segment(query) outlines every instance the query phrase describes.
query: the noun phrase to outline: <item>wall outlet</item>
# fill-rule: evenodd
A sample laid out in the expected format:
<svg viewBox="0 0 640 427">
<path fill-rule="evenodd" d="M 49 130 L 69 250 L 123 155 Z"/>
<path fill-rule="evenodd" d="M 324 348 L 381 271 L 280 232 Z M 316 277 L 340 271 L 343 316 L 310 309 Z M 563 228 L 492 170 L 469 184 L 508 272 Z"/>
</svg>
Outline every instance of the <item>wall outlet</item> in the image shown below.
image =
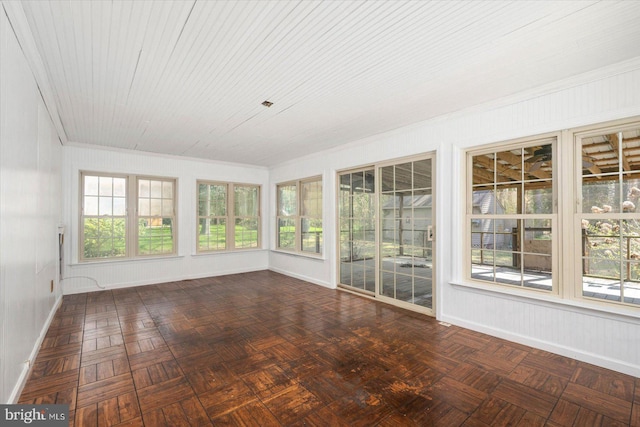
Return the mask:
<svg viewBox="0 0 640 427">
<path fill-rule="evenodd" d="M 50 285 L 50 292 L 52 293 L 54 290 L 54 280 L 51 280 Z"/>
</svg>

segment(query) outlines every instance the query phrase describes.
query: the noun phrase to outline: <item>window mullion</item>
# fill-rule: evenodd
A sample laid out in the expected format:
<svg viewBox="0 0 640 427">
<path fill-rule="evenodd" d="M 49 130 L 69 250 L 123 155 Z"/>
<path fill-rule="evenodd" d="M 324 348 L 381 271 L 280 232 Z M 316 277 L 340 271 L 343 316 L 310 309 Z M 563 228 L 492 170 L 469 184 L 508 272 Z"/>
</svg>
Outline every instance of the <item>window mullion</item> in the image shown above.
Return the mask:
<svg viewBox="0 0 640 427">
<path fill-rule="evenodd" d="M 130 175 L 127 178 L 127 198 L 130 203 L 127 210 L 127 218 L 126 223 L 128 227 L 126 231 L 128 237 L 127 240 L 128 245 L 127 256 L 132 257 L 138 255 L 138 234 L 139 234 L 137 217 L 139 212 L 138 207 L 138 180 L 136 176 Z"/>
<path fill-rule="evenodd" d="M 227 222 L 228 224 L 226 230 L 227 250 L 235 250 L 235 224 L 236 220 L 235 203 L 235 184 L 227 184 Z"/>
<path fill-rule="evenodd" d="M 303 209 L 302 208 L 303 201 L 302 200 L 301 185 L 301 181 L 296 181 L 296 211 L 294 214 L 294 223 L 296 224 L 295 231 L 295 250 L 301 253 L 303 248 L 302 241 L 302 228 L 303 224 L 302 213 Z"/>
</svg>

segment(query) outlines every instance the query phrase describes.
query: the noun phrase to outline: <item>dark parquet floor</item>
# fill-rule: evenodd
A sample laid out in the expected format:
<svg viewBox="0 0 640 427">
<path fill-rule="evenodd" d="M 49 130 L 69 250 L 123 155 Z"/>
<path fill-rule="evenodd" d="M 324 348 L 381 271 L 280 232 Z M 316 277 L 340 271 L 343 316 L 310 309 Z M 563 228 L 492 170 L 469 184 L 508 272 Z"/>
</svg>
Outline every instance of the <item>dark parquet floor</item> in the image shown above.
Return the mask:
<svg viewBox="0 0 640 427">
<path fill-rule="evenodd" d="M 47 334 L 20 399 L 20 403 L 69 403 L 71 425 L 82 426 L 366 426 L 640 426 L 640 379 L 454 326 L 442 326 L 434 319 L 340 291 L 325 288 L 267 271 L 65 296 Z"/>
</svg>

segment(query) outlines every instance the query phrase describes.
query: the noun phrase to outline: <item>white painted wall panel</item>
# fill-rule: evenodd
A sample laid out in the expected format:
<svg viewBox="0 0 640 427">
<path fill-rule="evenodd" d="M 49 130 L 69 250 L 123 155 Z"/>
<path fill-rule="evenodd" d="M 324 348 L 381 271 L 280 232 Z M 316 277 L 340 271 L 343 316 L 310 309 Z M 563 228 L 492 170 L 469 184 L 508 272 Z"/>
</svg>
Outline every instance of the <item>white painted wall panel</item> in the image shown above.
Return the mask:
<svg viewBox="0 0 640 427">
<path fill-rule="evenodd" d="M 66 245 L 63 288 L 65 294 L 97 290 L 96 281 L 101 286 L 109 288 L 125 287 L 234 273 L 268 269 L 268 251 L 263 249 L 210 254 L 196 254 L 196 208 L 197 204 L 196 183 L 197 179 L 257 184 L 262 186 L 261 209 L 263 213 L 263 248 L 268 246 L 268 169 L 224 163 L 219 163 L 156 155 L 148 155 L 124 151 L 109 151 L 87 146 L 65 146 L 63 150 L 64 164 L 63 184 L 65 189 L 64 214 L 64 223 L 66 227 Z M 108 262 L 78 263 L 79 205 L 80 171 L 106 172 L 174 177 L 178 182 L 177 200 L 178 204 L 177 220 L 178 228 L 178 253 L 176 257 L 157 259 L 143 259 Z"/>
<path fill-rule="evenodd" d="M 61 177 L 62 147 L 59 142 L 57 134 L 49 118 L 49 114 L 43 102 L 39 98 L 38 107 L 37 170 L 37 182 L 35 187 L 29 190 L 36 193 L 36 219 L 37 226 L 33 228 L 37 234 L 34 236 L 36 259 L 35 297 L 36 302 L 35 317 L 35 325 L 44 325 L 56 301 L 62 294 L 58 281 L 58 225 L 61 221 L 62 197 Z M 50 291 L 52 279 L 54 283 L 54 292 Z"/>
<path fill-rule="evenodd" d="M 640 115 L 640 57 L 632 60 L 498 101 L 358 141 L 342 147 L 279 165 L 270 170 L 270 201 L 275 207 L 275 183 L 320 174 L 325 176 L 324 196 L 325 245 L 324 262 L 272 252 L 270 259 L 270 268 L 298 277 L 306 276 L 313 282 L 336 286 L 335 218 L 336 214 L 335 175 L 338 170 L 365 165 L 374 162 L 437 150 L 437 176 L 436 245 L 438 257 L 436 267 L 436 316 L 442 320 L 635 375 L 640 377 L 640 316 L 626 316 L 553 302 L 539 301 L 449 284 L 462 281 L 464 242 L 463 150 L 470 147 L 607 121 Z M 275 236 L 275 212 L 271 212 L 270 231 Z M 271 237 L 271 248 L 275 248 L 275 240 Z"/>
<path fill-rule="evenodd" d="M 15 400 L 28 371 L 29 365 L 40 345 L 61 295 L 56 273 L 57 247 L 57 224 L 61 218 L 61 147 L 31 71 L 4 13 L 0 13 L 0 269 L 0 330 L 2 335 L 0 349 L 0 402 L 11 402 Z M 50 280 L 54 280 L 54 292 L 50 291 Z"/>
<path fill-rule="evenodd" d="M 442 320 L 525 344 L 544 349 L 637 376 L 639 375 L 640 343 L 638 336 L 640 320 L 636 318 L 631 318 L 563 305 L 470 290 L 459 286 L 455 286 L 447 293 L 445 304 L 445 313 Z"/>
</svg>

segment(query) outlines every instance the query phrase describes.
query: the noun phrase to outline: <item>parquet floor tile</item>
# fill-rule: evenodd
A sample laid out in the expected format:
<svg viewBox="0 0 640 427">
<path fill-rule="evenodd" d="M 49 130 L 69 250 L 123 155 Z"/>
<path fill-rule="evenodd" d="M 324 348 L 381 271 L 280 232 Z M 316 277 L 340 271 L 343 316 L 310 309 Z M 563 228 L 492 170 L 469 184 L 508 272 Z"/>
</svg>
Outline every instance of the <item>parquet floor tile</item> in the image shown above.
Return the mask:
<svg viewBox="0 0 640 427">
<path fill-rule="evenodd" d="M 117 376 L 113 376 L 98 380 L 78 387 L 77 407 L 83 407 L 91 404 L 134 391 L 134 387 L 131 373 L 128 372 Z"/>
<path fill-rule="evenodd" d="M 232 380 L 220 387 L 216 389 L 197 395 L 211 418 L 216 418 L 234 411 L 247 404 L 258 401 L 258 397 L 250 391 L 252 390 L 240 379 L 238 378 Z"/>
<path fill-rule="evenodd" d="M 331 290 L 273 272 L 261 271 L 248 273 L 65 296 L 46 334 L 19 403 L 69 404 L 70 426 L 86 427 L 103 426 L 253 426 L 382 427 L 415 426 L 478 427 L 517 426 L 579 427 L 588 426 L 640 426 L 640 379 L 458 327 L 441 325 L 434 319 L 337 290 Z"/>
<path fill-rule="evenodd" d="M 572 382 L 614 397 L 631 402 L 633 401 L 635 384 L 634 379 L 621 374 L 616 374 L 601 368 L 580 363 L 572 378 Z"/>
<path fill-rule="evenodd" d="M 548 418 L 554 408 L 557 401 L 557 397 L 505 378 L 496 388 L 492 395 L 493 396 L 504 400 L 543 417 Z"/>
<path fill-rule="evenodd" d="M 562 395 L 563 398 L 568 400 L 581 406 L 581 409 L 588 409 L 598 414 L 604 415 L 615 420 L 622 422 L 628 422 L 630 418 L 632 403 L 628 401 L 597 391 L 593 390 L 581 385 L 574 383 L 569 383 Z"/>
</svg>

